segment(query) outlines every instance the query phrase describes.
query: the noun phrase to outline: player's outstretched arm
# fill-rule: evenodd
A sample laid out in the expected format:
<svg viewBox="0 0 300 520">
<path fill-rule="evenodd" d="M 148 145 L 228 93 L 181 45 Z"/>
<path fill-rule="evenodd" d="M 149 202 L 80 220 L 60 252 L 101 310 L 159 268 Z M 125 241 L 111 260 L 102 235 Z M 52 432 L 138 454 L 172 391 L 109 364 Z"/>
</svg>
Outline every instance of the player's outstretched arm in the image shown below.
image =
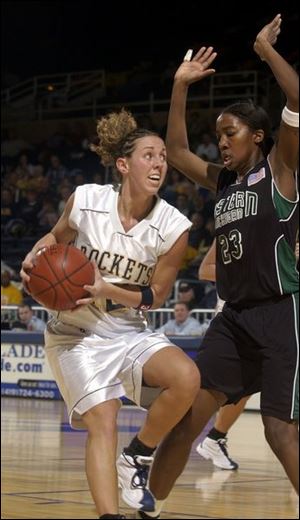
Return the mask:
<svg viewBox="0 0 300 520">
<path fill-rule="evenodd" d="M 282 17 L 278 13 L 271 22 L 264 26 L 261 31 L 257 34 L 254 44 L 254 50 L 262 60 L 268 64 L 272 71 L 279 85 L 286 97 L 286 105 L 283 110 L 282 114 L 282 118 L 277 141 L 270 154 L 270 160 L 276 185 L 284 196 L 291 200 L 295 200 L 296 194 L 295 180 L 293 174 L 297 168 L 298 160 L 298 154 L 299 106 L 299 79 L 297 73 L 293 68 L 273 47 L 276 43 L 281 30 Z"/>
<path fill-rule="evenodd" d="M 254 44 L 254 51 L 257 53 L 261 60 L 266 62 L 271 69 L 279 85 L 287 99 L 287 106 L 291 111 L 298 112 L 299 110 L 299 82 L 297 73 L 293 68 L 274 48 L 281 30 L 282 17 L 278 13 L 272 21 L 263 27 L 261 31 L 257 35 Z"/>
<path fill-rule="evenodd" d="M 201 47 L 192 60 L 190 62 L 191 54 L 187 55 L 175 74 L 170 106 L 166 139 L 168 162 L 174 167 L 192 180 L 209 189 L 215 191 L 217 182 L 218 175 L 222 166 L 205 161 L 190 151 L 187 134 L 186 121 L 186 106 L 188 87 L 193 83 L 202 80 L 215 72 L 215 69 L 210 68 L 217 54 L 212 47 Z"/>
</svg>

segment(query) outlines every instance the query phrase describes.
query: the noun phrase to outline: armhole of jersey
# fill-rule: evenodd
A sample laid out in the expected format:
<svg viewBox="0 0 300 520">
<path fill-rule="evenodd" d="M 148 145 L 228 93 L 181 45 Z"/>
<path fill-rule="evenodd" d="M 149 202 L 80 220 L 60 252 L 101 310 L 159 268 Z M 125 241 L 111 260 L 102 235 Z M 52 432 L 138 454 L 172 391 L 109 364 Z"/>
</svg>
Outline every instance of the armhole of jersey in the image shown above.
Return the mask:
<svg viewBox="0 0 300 520">
<path fill-rule="evenodd" d="M 190 223 L 188 219 L 185 219 L 178 223 L 178 224 L 162 243 L 159 255 L 163 255 L 167 253 L 175 243 L 185 231 L 189 230 L 192 224 Z"/>
<path fill-rule="evenodd" d="M 278 283 L 281 295 L 282 294 L 296 293 L 299 288 L 299 277 L 296 264 L 295 255 L 293 251 L 285 239 L 284 234 L 283 234 L 276 240 L 274 255 L 275 253 L 275 260 Z"/>
<path fill-rule="evenodd" d="M 74 197 L 73 206 L 69 215 L 68 222 L 71 228 L 75 230 L 78 230 L 79 221 L 80 217 L 80 211 L 78 205 L 78 199 L 81 195 L 80 190 L 78 189 L 82 187 L 80 186 L 78 187 L 77 187 L 74 193 Z"/>
<path fill-rule="evenodd" d="M 274 179 L 271 165 L 269 159 L 268 155 L 267 160 L 271 174 L 271 189 L 273 204 L 280 220 L 281 221 L 288 221 L 292 216 L 296 209 L 297 205 L 299 201 L 299 194 L 298 187 L 296 181 L 296 189 L 297 197 L 295 201 L 291 201 L 281 194 L 276 184 Z M 297 172 L 295 172 L 294 175 L 295 177 Z"/>
</svg>

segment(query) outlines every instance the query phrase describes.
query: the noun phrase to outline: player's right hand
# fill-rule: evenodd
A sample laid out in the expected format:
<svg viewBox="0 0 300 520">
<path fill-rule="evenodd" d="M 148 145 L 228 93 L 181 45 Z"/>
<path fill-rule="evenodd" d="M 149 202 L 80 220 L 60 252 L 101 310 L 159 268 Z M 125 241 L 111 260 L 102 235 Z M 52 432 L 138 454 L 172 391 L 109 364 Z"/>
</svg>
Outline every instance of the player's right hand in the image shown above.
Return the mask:
<svg viewBox="0 0 300 520">
<path fill-rule="evenodd" d="M 34 266 L 34 262 L 35 254 L 31 252 L 29 252 L 26 256 L 21 265 L 20 275 L 23 286 L 25 290 L 29 295 L 30 293 L 27 284 L 30 280 L 29 272 Z"/>
<path fill-rule="evenodd" d="M 44 245 L 39 248 L 37 252 L 30 251 L 26 256 L 24 260 L 21 265 L 22 265 L 20 272 L 20 276 L 24 287 L 27 293 L 30 294 L 27 284 L 30 280 L 30 275 L 29 277 L 30 270 L 34 267 L 35 263 L 35 257 L 40 254 L 47 249 L 48 245 Z"/>
</svg>

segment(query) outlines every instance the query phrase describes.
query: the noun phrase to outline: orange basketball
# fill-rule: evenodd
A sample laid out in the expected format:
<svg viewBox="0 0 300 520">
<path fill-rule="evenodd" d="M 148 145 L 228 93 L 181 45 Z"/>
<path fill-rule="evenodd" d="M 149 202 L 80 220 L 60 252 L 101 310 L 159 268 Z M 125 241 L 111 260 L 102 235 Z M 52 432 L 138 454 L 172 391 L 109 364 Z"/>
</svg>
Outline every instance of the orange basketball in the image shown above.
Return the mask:
<svg viewBox="0 0 300 520">
<path fill-rule="evenodd" d="M 60 311 L 74 308 L 78 299 L 91 296 L 88 292 L 83 289 L 84 284 L 93 285 L 95 276 L 93 265 L 84 254 L 84 253 L 74 246 L 62 244 L 55 244 L 35 256 L 35 265 L 29 273 L 30 279 L 27 285 L 30 293 L 34 299 L 46 308 Z"/>
</svg>

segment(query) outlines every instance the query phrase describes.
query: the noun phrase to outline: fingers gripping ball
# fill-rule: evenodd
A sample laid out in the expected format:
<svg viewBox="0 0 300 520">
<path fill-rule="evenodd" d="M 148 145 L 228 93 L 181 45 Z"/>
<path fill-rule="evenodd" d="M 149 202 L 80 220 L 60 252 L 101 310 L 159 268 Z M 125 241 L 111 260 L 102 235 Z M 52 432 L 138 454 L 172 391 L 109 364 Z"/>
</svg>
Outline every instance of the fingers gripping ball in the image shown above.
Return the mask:
<svg viewBox="0 0 300 520">
<path fill-rule="evenodd" d="M 77 300 L 91 295 L 83 289 L 83 285 L 93 285 L 95 276 L 93 265 L 84 254 L 84 253 L 74 246 L 61 244 L 57 244 L 47 248 L 40 253 L 36 255 L 35 264 L 29 274 L 30 280 L 28 284 L 28 288 L 33 298 L 43 306 L 53 310 L 67 310 L 75 308 Z"/>
</svg>

